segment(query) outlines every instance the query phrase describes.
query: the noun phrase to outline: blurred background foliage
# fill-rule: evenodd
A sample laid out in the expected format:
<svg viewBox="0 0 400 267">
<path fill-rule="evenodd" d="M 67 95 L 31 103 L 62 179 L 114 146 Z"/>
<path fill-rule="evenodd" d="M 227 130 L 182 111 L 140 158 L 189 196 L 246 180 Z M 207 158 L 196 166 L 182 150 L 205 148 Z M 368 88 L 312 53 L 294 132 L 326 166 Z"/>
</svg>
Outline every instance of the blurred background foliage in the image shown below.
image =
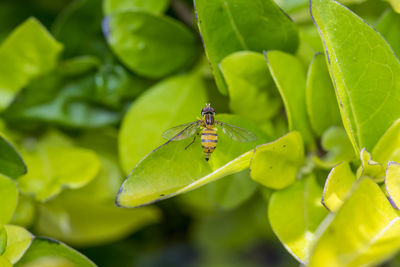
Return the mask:
<svg viewBox="0 0 400 267">
<path fill-rule="evenodd" d="M 160 133 L 170 126 L 195 120 L 205 102 L 210 101 L 218 113 L 235 113 L 258 125 L 263 130 L 267 140 L 273 140 L 287 132 L 287 121 L 279 94 L 267 69 L 263 55 L 253 52 L 237 52 L 225 58 L 219 65 L 220 79 L 224 78 L 228 91 L 218 90 L 204 53 L 194 14 L 193 2 L 189 0 L 0 0 L 0 103 L 1 117 L 0 130 L 20 151 L 29 171 L 26 175 L 18 179 L 19 201 L 10 223 L 25 227 L 35 234 L 55 238 L 77 249 L 100 266 L 298 266 L 298 262 L 287 253 L 269 226 L 267 207 L 270 191 L 249 179 L 248 171 L 242 171 L 183 195 L 148 206 L 135 209 L 120 209 L 113 204 L 122 182 L 134 165 L 153 148 L 161 143 Z M 308 0 L 276 0 L 277 4 L 292 17 L 299 32 L 299 40 L 293 40 L 283 50 L 294 53 L 304 69 L 309 66 L 316 52 L 323 52 L 317 30 L 312 23 L 308 8 Z M 313 125 L 314 131 L 321 140 L 321 151 L 329 152 L 316 160 L 321 167 L 317 179 L 321 184 L 326 177 L 329 168 L 347 156 L 353 157 L 349 143 L 339 146 L 348 141 L 341 127 L 327 129 L 327 125 Z M 374 0 L 347 0 L 342 2 L 367 21 L 386 32 L 387 38 L 396 44 L 398 34 L 393 34 L 390 24 L 398 15 L 392 12 L 389 2 Z M 340 127 L 340 121 L 332 110 L 332 121 Z M 245 89 L 250 86 L 254 87 L 254 95 L 247 95 Z M 181 93 L 180 87 L 187 87 L 187 94 Z M 314 71 L 325 71 L 318 64 Z M 398 43 L 392 47 L 396 52 L 400 49 Z M 172 114 L 163 114 L 164 109 L 170 109 Z M 395 260 L 386 266 L 397 266 Z"/>
</svg>

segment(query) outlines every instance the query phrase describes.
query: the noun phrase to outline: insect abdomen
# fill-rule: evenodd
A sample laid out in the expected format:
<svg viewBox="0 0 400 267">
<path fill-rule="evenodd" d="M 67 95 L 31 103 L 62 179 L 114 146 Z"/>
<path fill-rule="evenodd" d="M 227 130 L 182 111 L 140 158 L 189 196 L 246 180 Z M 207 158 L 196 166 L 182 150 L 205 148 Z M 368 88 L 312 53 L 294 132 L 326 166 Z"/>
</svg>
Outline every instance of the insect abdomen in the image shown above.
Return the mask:
<svg viewBox="0 0 400 267">
<path fill-rule="evenodd" d="M 205 157 L 205 158 L 208 162 L 210 156 L 215 149 L 217 144 L 218 137 L 215 129 L 203 129 L 201 133 L 201 141 L 202 147 Z"/>
</svg>

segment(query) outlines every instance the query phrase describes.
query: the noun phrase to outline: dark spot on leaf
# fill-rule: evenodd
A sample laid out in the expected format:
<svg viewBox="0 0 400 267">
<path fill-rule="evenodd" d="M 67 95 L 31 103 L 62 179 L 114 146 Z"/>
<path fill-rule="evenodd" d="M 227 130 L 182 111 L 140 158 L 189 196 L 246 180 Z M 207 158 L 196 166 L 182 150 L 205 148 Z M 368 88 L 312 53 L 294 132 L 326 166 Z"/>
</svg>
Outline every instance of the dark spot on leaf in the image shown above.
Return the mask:
<svg viewBox="0 0 400 267">
<path fill-rule="evenodd" d="M 285 148 L 287 146 L 285 144 L 281 147 Z"/>
<path fill-rule="evenodd" d="M 46 242 L 50 243 L 60 244 L 60 242 L 51 238 L 47 237 L 38 237 L 36 238 L 44 241 L 48 241 Z"/>
<path fill-rule="evenodd" d="M 165 194 L 160 194 L 161 197 L 165 196 Z"/>
</svg>

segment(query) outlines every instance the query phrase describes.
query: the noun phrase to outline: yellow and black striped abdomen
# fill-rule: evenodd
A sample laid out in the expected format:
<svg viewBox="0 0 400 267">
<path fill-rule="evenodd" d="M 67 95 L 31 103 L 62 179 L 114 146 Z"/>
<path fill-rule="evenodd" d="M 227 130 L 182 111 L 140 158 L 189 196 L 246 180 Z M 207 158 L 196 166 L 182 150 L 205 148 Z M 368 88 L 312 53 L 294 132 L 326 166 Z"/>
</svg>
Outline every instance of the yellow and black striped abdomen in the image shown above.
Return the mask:
<svg viewBox="0 0 400 267">
<path fill-rule="evenodd" d="M 203 129 L 201 133 L 201 141 L 202 147 L 205 157 L 206 160 L 208 161 L 209 158 L 212 153 L 215 149 L 217 144 L 218 137 L 216 131 L 216 129 Z"/>
</svg>

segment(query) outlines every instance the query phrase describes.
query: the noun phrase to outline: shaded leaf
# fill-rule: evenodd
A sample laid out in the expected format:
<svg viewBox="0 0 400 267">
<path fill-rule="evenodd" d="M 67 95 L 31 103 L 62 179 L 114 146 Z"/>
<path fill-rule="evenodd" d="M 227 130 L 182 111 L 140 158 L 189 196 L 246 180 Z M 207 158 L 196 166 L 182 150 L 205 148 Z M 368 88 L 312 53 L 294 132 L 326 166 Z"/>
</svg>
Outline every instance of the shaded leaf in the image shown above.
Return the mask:
<svg viewBox="0 0 400 267">
<path fill-rule="evenodd" d="M 198 25 L 202 36 L 207 56 L 211 64 L 219 90 L 224 94 L 227 94 L 227 89 L 220 71 L 218 65 L 223 58 L 234 52 L 245 50 L 249 50 L 260 52 L 265 50 L 278 49 L 289 52 L 295 52 L 298 42 L 297 30 L 292 22 L 272 0 L 256 0 L 252 1 L 242 0 L 225 1 L 221 0 L 210 1 L 206 0 L 194 0 Z"/>
<path fill-rule="evenodd" d="M 320 158 L 314 156 L 314 160 L 318 166 L 329 169 L 339 163 L 343 161 L 350 161 L 354 159 L 356 155 L 353 147 L 345 131 L 342 127 L 335 126 L 331 126 L 326 130 L 322 136 L 321 141 L 321 146 L 327 153 Z"/>
<path fill-rule="evenodd" d="M 0 225 L 0 255 L 3 255 L 6 249 L 7 245 L 7 232 L 5 228 L 1 223 Z M 1 266 L 1 262 L 0 260 L 0 264 Z"/>
<path fill-rule="evenodd" d="M 394 0 L 385 0 L 388 2 L 392 5 L 393 9 L 398 13 L 400 13 L 400 3 L 398 1 Z"/>
<path fill-rule="evenodd" d="M 334 125 L 341 126 L 341 119 L 334 89 L 325 60 L 324 54 L 318 52 L 314 57 L 308 70 L 306 90 L 306 100 L 308 115 L 310 119 L 310 124 L 317 136 L 321 136 L 329 127 Z"/>
<path fill-rule="evenodd" d="M 40 22 L 34 18 L 30 18 L 16 28 L 0 46 L 0 72 L 2 74 L 0 77 L 0 111 L 8 106 L 20 89 L 27 85 L 32 79 L 44 74 L 54 68 L 58 57 L 62 49 L 62 45 L 55 40 L 47 31 Z"/>
<path fill-rule="evenodd" d="M 396 78 L 400 76 L 400 64 L 390 47 L 380 34 L 368 25 L 360 18 L 343 6 L 332 0 L 311 0 L 311 7 L 312 15 L 323 39 L 326 48 L 330 72 L 335 84 L 341 109 L 342 119 L 346 130 L 355 148 L 359 152 L 363 147 L 371 151 L 381 136 L 400 115 L 400 109 L 396 108 L 400 105 L 400 80 Z"/>
<path fill-rule="evenodd" d="M 400 14 L 399 14 L 394 11 L 390 9 L 383 13 L 376 26 L 376 28 L 388 42 L 397 56 L 399 56 L 400 54 Z M 398 11 L 400 11 L 400 6 L 399 4 Z"/>
<path fill-rule="evenodd" d="M 309 146 L 313 146 L 313 138 L 307 115 L 305 93 L 306 77 L 306 73 L 300 61 L 295 57 L 280 51 L 272 51 L 264 53 L 272 76 L 277 86 L 282 98 L 285 108 L 289 126 L 289 130 L 298 130 L 301 134 L 306 145 Z"/>
<path fill-rule="evenodd" d="M 295 181 L 298 172 L 300 168 L 304 163 L 305 158 L 304 153 L 303 142 L 301 136 L 298 132 L 293 131 L 273 142 L 261 145 L 256 147 L 250 164 L 251 178 L 255 181 L 267 187 L 274 189 L 281 189 L 287 187 Z"/>
<path fill-rule="evenodd" d="M 119 59 L 128 67 L 135 72 L 143 76 L 151 78 L 160 78 L 184 68 L 192 64 L 198 53 L 198 46 L 194 35 L 181 23 L 165 16 L 159 16 L 142 11 L 126 11 L 111 15 L 103 21 L 103 30 L 107 40 L 112 49 Z"/>
<path fill-rule="evenodd" d="M 14 212 L 17 205 L 18 197 L 18 192 L 17 187 L 15 181 L 14 181 L 7 177 L 0 174 L 0 194 L 1 198 L 0 207 L 0 225 L 4 224 L 9 222 Z"/>
<path fill-rule="evenodd" d="M 328 213 L 319 201 L 322 195 L 322 190 L 316 181 L 315 177 L 311 176 L 297 181 L 287 188 L 273 193 L 270 199 L 268 215 L 273 230 L 285 247 L 296 259 L 303 263 L 307 261 L 309 252 L 314 241 L 314 237 L 318 226 Z"/>
<path fill-rule="evenodd" d="M 26 166 L 20 154 L 16 150 L 13 145 L 6 140 L 0 132 L 0 173 L 15 179 L 27 172 Z"/>
<path fill-rule="evenodd" d="M 365 178 L 360 181 L 355 189 L 336 214 L 331 213 L 323 223 L 322 229 L 318 230 L 322 233 L 311 254 L 309 265 L 311 267 L 324 265 L 328 267 L 339 266 L 343 267 L 352 266 L 377 265 L 397 253 L 400 248 L 400 221 L 398 215 L 378 186 L 370 178 Z"/>
<path fill-rule="evenodd" d="M 103 0 L 103 10 L 105 15 L 109 15 L 113 13 L 121 12 L 131 10 L 141 10 L 158 14 L 163 13 L 167 9 L 169 4 L 169 0 Z"/>
<path fill-rule="evenodd" d="M 346 197 L 349 193 L 356 179 L 355 175 L 350 168 L 350 164 L 346 162 L 342 162 L 336 166 L 330 171 L 329 175 L 326 180 L 323 195 L 321 202 L 328 210 L 333 212 L 337 212 L 344 202 Z"/>
</svg>

